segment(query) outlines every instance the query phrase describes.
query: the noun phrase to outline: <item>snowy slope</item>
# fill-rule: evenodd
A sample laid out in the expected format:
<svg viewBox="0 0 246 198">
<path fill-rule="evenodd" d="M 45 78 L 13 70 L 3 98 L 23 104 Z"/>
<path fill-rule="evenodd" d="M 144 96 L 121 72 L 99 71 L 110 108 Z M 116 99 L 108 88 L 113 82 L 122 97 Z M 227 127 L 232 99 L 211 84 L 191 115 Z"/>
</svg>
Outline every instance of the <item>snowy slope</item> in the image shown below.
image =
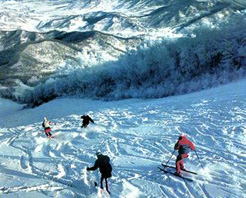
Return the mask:
<svg viewBox="0 0 246 198">
<path fill-rule="evenodd" d="M 160 42 L 163 40 L 170 42 L 182 37 L 187 38 L 196 36 L 194 29 L 202 29 L 207 28 L 212 30 L 223 27 L 228 23 L 234 32 L 238 32 L 239 38 L 234 39 L 244 48 L 244 43 L 245 33 L 240 31 L 237 27 L 231 27 L 231 25 L 242 24 L 242 30 L 246 23 L 245 17 L 246 4 L 245 0 L 140 0 L 131 1 L 127 0 L 55 0 L 46 0 L 42 1 L 34 0 L 0 0 L 0 93 L 1 97 L 13 98 L 17 99 L 14 88 L 20 89 L 22 84 L 32 87 L 34 87 L 50 78 L 67 75 L 71 70 L 80 69 L 96 66 L 112 61 L 116 61 L 121 57 L 134 53 L 138 53 L 138 50 Z M 220 60 L 220 53 L 215 51 L 206 57 L 215 56 Z M 213 43 L 213 34 L 204 32 L 204 35 L 208 34 L 212 41 L 206 42 L 209 44 Z M 214 47 L 210 45 L 207 51 L 211 52 Z M 235 52 L 240 47 L 237 47 L 231 51 Z M 230 50 L 230 46 L 222 50 Z M 228 57 L 227 52 L 222 54 Z M 200 67 L 200 58 L 197 63 Z M 161 45 L 166 47 L 166 42 Z M 244 53 L 239 56 L 245 57 Z M 154 55 L 153 59 L 159 58 Z M 199 46 L 199 41 L 195 46 Z M 181 52 L 175 52 L 177 55 Z M 223 32 L 227 30 L 220 30 Z"/>
<path fill-rule="evenodd" d="M 50 197 L 64 198 L 71 197 L 97 197 L 96 192 L 92 184 L 93 181 L 98 181 L 98 172 L 86 174 L 85 167 L 94 164 L 96 150 L 100 150 L 111 158 L 111 162 L 113 166 L 113 177 L 109 180 L 112 197 L 131 198 L 145 197 L 154 198 L 166 197 L 171 198 L 245 198 L 246 180 L 245 172 L 246 164 L 245 140 L 246 134 L 245 90 L 246 80 L 212 89 L 187 95 L 151 100 L 125 100 L 114 102 L 104 102 L 72 98 L 58 99 L 40 106 L 34 109 L 21 109 L 21 106 L 2 99 L 0 111 L 0 198 L 33 197 L 37 198 Z M 205 169 L 203 169 L 195 153 L 190 153 L 190 158 L 186 162 L 186 168 L 198 172 L 198 176 L 192 176 L 195 182 L 188 182 L 174 176 L 162 173 L 157 168 L 162 162 L 166 162 L 170 158 L 175 142 L 182 131 L 195 143 L 201 161 Z M 44 115 L 57 124 L 53 126 L 54 139 L 48 140 L 42 130 L 41 123 Z M 85 129 L 80 128 L 81 123 L 80 114 L 88 114 L 94 119 L 96 124 L 91 124 Z M 169 164 L 174 165 L 175 157 L 173 157 Z M 107 195 L 99 195 L 98 197 L 107 197 Z"/>
</svg>

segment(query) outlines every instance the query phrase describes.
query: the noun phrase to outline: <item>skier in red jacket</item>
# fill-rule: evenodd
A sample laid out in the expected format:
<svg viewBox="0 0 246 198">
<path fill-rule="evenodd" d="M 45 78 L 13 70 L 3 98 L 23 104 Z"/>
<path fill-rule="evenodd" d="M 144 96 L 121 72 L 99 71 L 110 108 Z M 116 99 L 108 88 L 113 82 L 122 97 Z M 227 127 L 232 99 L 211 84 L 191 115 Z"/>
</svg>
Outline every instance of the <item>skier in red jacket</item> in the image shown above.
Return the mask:
<svg viewBox="0 0 246 198">
<path fill-rule="evenodd" d="M 175 150 L 178 150 L 179 154 L 177 157 L 176 162 L 176 173 L 179 177 L 180 176 L 180 172 L 181 170 L 185 170 L 184 163 L 183 164 L 183 159 L 188 157 L 188 154 L 190 150 L 195 150 L 195 147 L 193 143 L 189 140 L 187 138 L 185 135 L 186 134 L 181 134 L 177 142 L 174 147 Z"/>
</svg>

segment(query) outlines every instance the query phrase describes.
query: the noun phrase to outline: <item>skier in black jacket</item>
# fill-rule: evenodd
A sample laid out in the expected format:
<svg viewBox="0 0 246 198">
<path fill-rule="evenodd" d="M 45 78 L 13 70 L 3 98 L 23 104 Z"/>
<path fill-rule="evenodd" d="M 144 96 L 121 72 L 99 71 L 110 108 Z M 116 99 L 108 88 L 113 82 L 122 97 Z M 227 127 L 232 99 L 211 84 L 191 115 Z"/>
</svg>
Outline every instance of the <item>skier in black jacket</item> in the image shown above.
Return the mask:
<svg viewBox="0 0 246 198">
<path fill-rule="evenodd" d="M 110 194 L 109 190 L 108 189 L 108 185 L 107 178 L 109 178 L 111 177 L 112 167 L 109 162 L 110 162 L 110 158 L 108 156 L 104 155 L 103 156 L 101 152 L 97 152 L 96 155 L 97 155 L 97 159 L 93 167 L 87 167 L 87 171 L 93 171 L 99 168 L 101 175 L 101 179 L 100 183 L 101 185 L 101 189 L 103 189 L 103 179 L 105 179 L 106 187 L 106 191 Z"/>
<path fill-rule="evenodd" d="M 90 122 L 94 123 L 94 122 L 91 117 L 87 115 L 83 115 L 82 117 L 81 115 L 81 119 L 83 119 L 81 128 L 86 128 L 89 123 Z"/>
</svg>

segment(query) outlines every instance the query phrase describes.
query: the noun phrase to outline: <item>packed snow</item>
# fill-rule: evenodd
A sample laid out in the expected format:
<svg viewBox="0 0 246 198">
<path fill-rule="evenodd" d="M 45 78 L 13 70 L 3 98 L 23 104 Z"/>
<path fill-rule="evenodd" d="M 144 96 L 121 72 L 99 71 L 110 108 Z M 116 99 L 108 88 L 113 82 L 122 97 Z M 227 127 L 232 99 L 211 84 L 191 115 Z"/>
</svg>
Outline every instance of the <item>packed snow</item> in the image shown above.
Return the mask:
<svg viewBox="0 0 246 198">
<path fill-rule="evenodd" d="M 72 98 L 63 98 L 57 99 L 33 109 L 25 109 L 21 106 L 7 100 L 1 99 L 0 104 L 0 193 L 1 198 L 33 197 L 37 198 L 50 197 L 64 198 L 71 197 L 109 197 L 108 193 L 101 193 L 94 186 L 94 181 L 99 182 L 100 175 L 99 171 L 87 172 L 85 168 L 93 165 L 96 158 L 95 153 L 99 150 L 110 157 L 113 168 L 113 176 L 109 180 L 109 187 L 113 198 L 136 198 L 141 197 L 158 198 L 162 197 L 175 198 L 245 198 L 246 180 L 245 172 L 246 164 L 246 129 L 245 125 L 246 119 L 245 113 L 246 101 L 246 79 L 212 89 L 191 94 L 160 99 L 152 99 L 146 100 L 134 99 L 106 102 L 95 100 Z M 195 144 L 198 157 L 191 151 L 189 158 L 185 161 L 186 169 L 197 172 L 198 176 L 186 173 L 185 177 L 193 178 L 193 182 L 162 172 L 158 168 L 162 163 L 166 163 L 171 156 L 174 145 L 181 133 L 185 133 L 191 141 Z M 56 124 L 52 126 L 53 139 L 48 139 L 45 135 L 41 125 L 45 115 Z M 88 113 L 94 120 L 96 124 L 90 124 L 86 129 L 82 128 L 80 116 Z M 177 153 L 177 151 L 168 163 L 174 166 Z"/>
</svg>

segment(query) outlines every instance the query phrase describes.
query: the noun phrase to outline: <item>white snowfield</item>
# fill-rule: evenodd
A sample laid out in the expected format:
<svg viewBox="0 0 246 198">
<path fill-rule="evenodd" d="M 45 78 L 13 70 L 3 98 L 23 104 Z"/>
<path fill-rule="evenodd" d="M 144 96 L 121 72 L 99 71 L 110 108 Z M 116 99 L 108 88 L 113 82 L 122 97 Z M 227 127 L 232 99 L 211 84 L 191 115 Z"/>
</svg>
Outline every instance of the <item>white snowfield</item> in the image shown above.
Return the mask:
<svg viewBox="0 0 246 198">
<path fill-rule="evenodd" d="M 88 197 L 109 197 L 106 193 L 100 194 L 94 187 L 94 181 L 99 182 L 99 171 L 87 172 L 85 168 L 93 165 L 96 158 L 95 154 L 98 149 L 110 157 L 113 168 L 113 176 L 109 180 L 109 188 L 112 193 L 111 197 L 120 198 L 136 198 L 140 197 L 159 198 L 246 198 L 246 177 L 245 173 L 246 167 L 246 81 L 244 80 L 213 89 L 186 95 L 150 100 L 130 100 L 107 102 L 71 98 L 57 99 L 34 109 L 21 109 L 20 105 L 1 99 L 0 110 L 0 198 L 42 198 L 46 197 L 65 198 L 77 197 L 81 198 Z M 194 142 L 200 161 L 198 159 L 195 152 L 191 152 L 189 157 L 185 162 L 187 170 L 197 171 L 198 175 L 184 174 L 195 181 L 190 182 L 169 174 L 162 173 L 158 168 L 162 162 L 166 163 L 170 157 L 175 143 L 181 133 L 186 133 L 189 139 Z M 52 122 L 57 123 L 51 128 L 55 138 L 50 140 L 46 138 L 41 125 L 44 116 L 48 117 Z M 94 118 L 95 124 L 91 124 L 85 129 L 80 128 L 81 124 L 80 115 L 87 114 Z M 174 166 L 177 153 L 177 151 L 168 163 Z"/>
</svg>

